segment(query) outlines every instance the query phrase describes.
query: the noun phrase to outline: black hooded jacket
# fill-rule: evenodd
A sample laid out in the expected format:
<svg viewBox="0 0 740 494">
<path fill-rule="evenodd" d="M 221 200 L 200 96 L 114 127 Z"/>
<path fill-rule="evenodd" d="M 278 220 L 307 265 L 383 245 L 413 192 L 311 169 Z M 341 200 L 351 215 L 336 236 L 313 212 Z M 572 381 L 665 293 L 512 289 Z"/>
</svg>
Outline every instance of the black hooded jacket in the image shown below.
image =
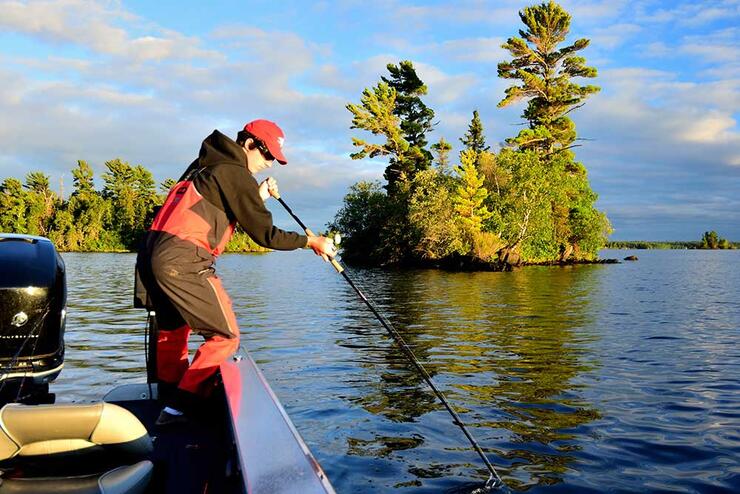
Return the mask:
<svg viewBox="0 0 740 494">
<path fill-rule="evenodd" d="M 203 141 L 198 158 L 188 168 L 178 184 L 171 192 L 154 221 L 147 240 L 146 249 L 153 255 L 171 258 L 176 254 L 181 262 L 187 262 L 187 257 L 182 258 L 183 250 L 192 252 L 194 261 L 214 260 L 221 251 L 232 234 L 234 224 L 238 223 L 247 234 L 260 246 L 277 250 L 292 250 L 304 247 L 307 243 L 307 236 L 274 227 L 271 213 L 267 210 L 259 193 L 258 183 L 247 168 L 246 155 L 238 144 L 217 130 Z M 178 192 L 186 191 L 185 187 L 195 188 L 176 198 Z"/>
</svg>

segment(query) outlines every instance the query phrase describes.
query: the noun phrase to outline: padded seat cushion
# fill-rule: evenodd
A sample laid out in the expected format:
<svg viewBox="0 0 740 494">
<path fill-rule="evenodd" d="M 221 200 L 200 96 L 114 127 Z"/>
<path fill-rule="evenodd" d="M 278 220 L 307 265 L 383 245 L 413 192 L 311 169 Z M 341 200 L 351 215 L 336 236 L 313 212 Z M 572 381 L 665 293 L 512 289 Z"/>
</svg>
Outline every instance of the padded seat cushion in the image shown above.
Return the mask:
<svg viewBox="0 0 740 494">
<path fill-rule="evenodd" d="M 8 470 L 5 475 L 15 476 L 17 472 L 22 472 L 22 477 L 34 477 L 96 474 L 121 465 L 126 465 L 148 458 L 153 450 L 152 441 L 145 428 L 131 412 L 117 405 L 101 402 L 96 404 L 27 405 L 9 404 L 0 409 L 0 469 Z"/>
<path fill-rule="evenodd" d="M 116 468 L 98 475 L 57 477 L 8 479 L 2 479 L 0 483 L 0 494 L 140 494 L 144 493 L 151 479 L 153 467 L 151 461 L 145 460 L 135 464 Z"/>
</svg>

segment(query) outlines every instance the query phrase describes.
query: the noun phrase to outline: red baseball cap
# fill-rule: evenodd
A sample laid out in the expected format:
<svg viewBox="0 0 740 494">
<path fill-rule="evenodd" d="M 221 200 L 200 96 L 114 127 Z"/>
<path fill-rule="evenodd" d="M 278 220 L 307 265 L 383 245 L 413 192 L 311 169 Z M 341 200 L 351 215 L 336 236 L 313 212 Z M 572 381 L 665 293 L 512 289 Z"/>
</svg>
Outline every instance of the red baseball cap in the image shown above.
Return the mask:
<svg viewBox="0 0 740 494">
<path fill-rule="evenodd" d="M 259 119 L 250 122 L 245 125 L 244 131 L 248 132 L 264 143 L 267 147 L 270 153 L 281 165 L 287 165 L 287 160 L 283 154 L 282 149 L 284 141 L 284 133 L 275 123 L 267 120 Z"/>
</svg>

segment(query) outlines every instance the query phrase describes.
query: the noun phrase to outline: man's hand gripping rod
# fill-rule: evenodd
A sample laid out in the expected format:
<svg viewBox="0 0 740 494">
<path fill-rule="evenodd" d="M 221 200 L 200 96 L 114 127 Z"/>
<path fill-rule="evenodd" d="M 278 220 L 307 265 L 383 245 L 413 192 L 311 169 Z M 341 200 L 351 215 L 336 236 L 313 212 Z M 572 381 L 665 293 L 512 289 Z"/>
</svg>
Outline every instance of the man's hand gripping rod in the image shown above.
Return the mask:
<svg viewBox="0 0 740 494">
<path fill-rule="evenodd" d="M 289 206 L 285 202 L 281 197 L 278 192 L 270 191 L 271 195 L 280 202 L 280 203 L 286 210 L 296 221 L 301 227 L 305 232 L 307 236 L 316 236 L 293 212 Z M 338 273 L 343 273 L 344 269 L 335 258 L 331 258 L 330 261 L 332 265 Z M 346 277 L 346 274 L 343 275 Z"/>
<path fill-rule="evenodd" d="M 489 471 L 490 475 L 483 488 L 473 492 L 489 492 L 493 489 L 504 488 L 505 484 L 481 448 L 472 436 L 458 415 L 441 392 L 433 382 L 431 377 L 415 356 L 410 348 L 400 334 L 384 316 L 379 312 L 365 295 L 353 282 L 349 277 L 342 266 L 337 260 L 332 258 L 330 262 L 337 272 L 341 274 L 380 322 L 395 341 L 403 352 L 421 375 L 448 411 L 452 415 L 454 424 L 460 427 L 464 434 L 483 461 Z M 308 236 L 315 236 L 313 232 L 297 217 L 276 191 L 269 191 L 303 229 Z"/>
</svg>

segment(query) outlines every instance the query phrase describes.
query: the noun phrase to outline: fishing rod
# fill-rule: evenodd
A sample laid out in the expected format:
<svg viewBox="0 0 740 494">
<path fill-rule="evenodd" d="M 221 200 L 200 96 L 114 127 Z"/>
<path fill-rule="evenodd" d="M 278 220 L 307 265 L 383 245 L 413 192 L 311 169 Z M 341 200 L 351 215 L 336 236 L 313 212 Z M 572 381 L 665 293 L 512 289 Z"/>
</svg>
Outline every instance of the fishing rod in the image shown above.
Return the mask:
<svg viewBox="0 0 740 494">
<path fill-rule="evenodd" d="M 408 359 L 422 376 L 453 418 L 453 423 L 460 428 L 488 469 L 490 475 L 484 486 L 485 492 L 503 487 L 505 484 L 485 454 L 441 391 L 437 388 L 428 372 L 418 360 L 411 349 L 400 334 L 386 318 L 376 309 L 374 305 L 356 285 L 348 275 L 343 266 L 336 259 L 331 258 L 330 262 L 335 269 L 355 291 L 391 336 Z M 270 192 L 303 229 L 308 236 L 316 236 L 296 215 L 277 192 L 271 191 Z M 476 490 L 473 494 L 481 491 Z"/>
</svg>

